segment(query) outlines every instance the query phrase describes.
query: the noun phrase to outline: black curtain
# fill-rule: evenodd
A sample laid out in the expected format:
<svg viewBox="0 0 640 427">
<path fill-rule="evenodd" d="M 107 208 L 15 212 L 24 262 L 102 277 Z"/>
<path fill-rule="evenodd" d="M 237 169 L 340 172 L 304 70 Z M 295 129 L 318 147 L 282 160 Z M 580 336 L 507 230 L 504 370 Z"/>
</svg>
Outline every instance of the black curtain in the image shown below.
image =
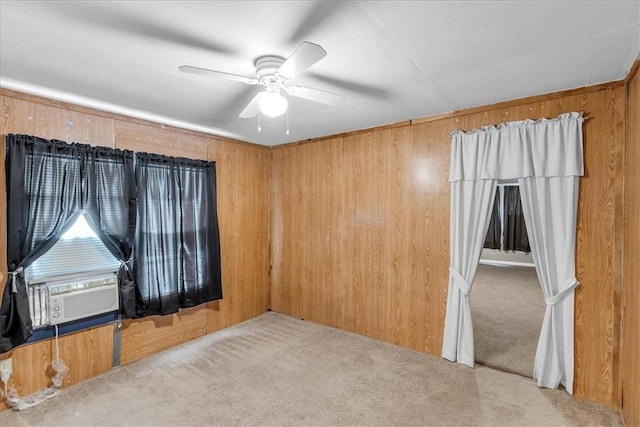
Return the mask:
<svg viewBox="0 0 640 427">
<path fill-rule="evenodd" d="M 86 176 L 88 191 L 88 201 L 85 206 L 85 216 L 89 224 L 108 250 L 121 262 L 118 278 L 120 294 L 120 311 L 127 318 L 137 317 L 136 312 L 136 303 L 139 299 L 131 262 L 136 223 L 136 192 L 133 160 L 133 152 L 126 150 L 121 150 L 99 147 L 91 147 L 87 152 L 87 159 Z"/>
<path fill-rule="evenodd" d="M 487 234 L 485 239 L 484 248 L 495 249 L 501 249 L 501 238 L 502 228 L 501 221 L 499 213 L 499 205 L 500 193 L 498 188 L 496 194 L 494 198 L 493 209 L 491 215 L 488 229 Z"/>
<path fill-rule="evenodd" d="M 142 153 L 136 155 L 136 175 L 138 195 L 138 223 L 134 261 L 137 283 L 144 304 L 143 315 L 174 313 L 181 307 L 187 307 L 222 298 L 219 235 L 216 205 L 216 174 L 215 163 Z"/>
<path fill-rule="evenodd" d="M 33 334 L 27 293 L 23 270 L 51 248 L 83 211 L 89 224 L 113 255 L 124 262 L 120 272 L 121 308 L 127 317 L 135 317 L 135 302 L 131 300 L 135 291 L 134 278 L 130 265 L 125 264 L 130 259 L 135 227 L 135 185 L 133 171 L 133 154 L 129 152 L 80 144 L 75 144 L 23 135 L 6 135 L 7 211 L 7 259 L 9 276 L 0 308 L 0 352 L 4 352 L 24 342 Z"/>
<path fill-rule="evenodd" d="M 504 186 L 504 205 L 505 212 L 504 231 L 504 250 L 511 250 L 527 252 L 531 251 L 524 218 L 519 190 L 519 186 Z"/>
<path fill-rule="evenodd" d="M 83 204 L 86 193 L 82 178 L 82 170 L 85 148 L 78 145 L 71 145 L 58 140 L 49 141 L 34 137 L 19 135 L 7 135 L 6 140 L 7 228 L 7 261 L 9 276 L 4 290 L 0 314 L 0 352 L 5 352 L 25 342 L 33 334 L 28 299 L 23 270 L 53 246 L 61 236 L 74 222 L 69 220 L 77 217 Z"/>
</svg>

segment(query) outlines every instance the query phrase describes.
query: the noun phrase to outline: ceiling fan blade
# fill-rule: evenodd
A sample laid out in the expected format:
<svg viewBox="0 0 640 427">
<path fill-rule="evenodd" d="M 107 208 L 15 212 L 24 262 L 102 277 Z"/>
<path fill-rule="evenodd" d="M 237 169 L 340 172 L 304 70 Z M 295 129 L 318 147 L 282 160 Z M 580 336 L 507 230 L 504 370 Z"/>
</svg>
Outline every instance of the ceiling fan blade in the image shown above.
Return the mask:
<svg viewBox="0 0 640 427">
<path fill-rule="evenodd" d="M 309 100 L 327 105 L 332 106 L 338 105 L 345 97 L 342 95 L 311 88 L 299 86 L 291 86 L 286 88 L 286 90 L 289 95 Z"/>
<path fill-rule="evenodd" d="M 319 45 L 305 41 L 301 43 L 279 68 L 277 73 L 281 76 L 287 79 L 292 79 L 307 69 L 326 56 L 327 52 Z"/>
<path fill-rule="evenodd" d="M 243 110 L 239 115 L 239 117 L 244 118 L 248 118 L 255 117 L 258 113 L 259 106 L 259 102 L 262 96 L 267 92 L 262 91 L 257 94 L 254 97 L 246 106 Z"/>
<path fill-rule="evenodd" d="M 305 78 L 308 77 L 323 83 L 337 88 L 346 90 L 350 92 L 354 92 L 376 98 L 384 99 L 390 96 L 390 91 L 384 88 L 366 84 L 359 82 L 354 79 L 352 80 L 326 76 L 317 74 L 312 72 L 305 73 Z"/>
<path fill-rule="evenodd" d="M 348 2 L 333 1 L 329 2 L 317 1 L 319 2 L 310 2 L 305 16 L 299 20 L 295 29 L 292 34 L 288 37 L 288 41 L 292 43 L 305 39 L 307 35 L 311 34 L 315 31 L 321 28 L 326 24 L 345 6 L 349 6 Z"/>
<path fill-rule="evenodd" d="M 193 66 L 184 65 L 179 67 L 179 70 L 186 73 L 191 74 L 208 76 L 221 77 L 229 79 L 251 85 L 255 85 L 260 83 L 257 79 L 249 78 L 244 76 L 217 71 Z"/>
</svg>

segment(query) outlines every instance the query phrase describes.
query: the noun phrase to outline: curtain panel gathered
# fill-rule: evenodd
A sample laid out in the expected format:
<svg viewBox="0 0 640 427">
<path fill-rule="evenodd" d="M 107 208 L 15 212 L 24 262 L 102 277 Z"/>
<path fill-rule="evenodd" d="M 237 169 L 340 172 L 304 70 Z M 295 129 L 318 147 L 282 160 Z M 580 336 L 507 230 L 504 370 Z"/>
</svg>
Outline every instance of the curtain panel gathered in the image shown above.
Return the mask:
<svg viewBox="0 0 640 427">
<path fill-rule="evenodd" d="M 533 377 L 541 387 L 555 388 L 561 383 L 571 394 L 573 389 L 574 335 L 574 290 L 579 284 L 575 276 L 575 255 L 578 194 L 579 176 L 569 176 L 568 177 L 522 178 L 519 181 L 525 218 L 530 230 L 532 254 L 545 300 L 546 307 L 534 364 Z"/>
<path fill-rule="evenodd" d="M 144 306 L 142 315 L 175 313 L 181 307 L 187 307 L 222 298 L 219 233 L 216 206 L 216 163 L 142 153 L 137 155 L 138 225 L 134 263 L 137 280 Z"/>
<path fill-rule="evenodd" d="M 0 352 L 4 352 L 25 342 L 32 335 L 32 327 L 24 270 L 52 247 L 75 221 L 80 214 L 84 212 L 89 224 L 105 245 L 122 263 L 124 271 L 131 254 L 135 217 L 130 214 L 135 211 L 135 192 L 132 186 L 133 180 L 132 153 L 108 148 L 98 148 L 83 144 L 75 144 L 23 135 L 6 135 L 7 225 L 7 254 L 8 278 L 0 308 Z M 133 307 L 128 301 L 134 283 L 123 279 L 120 283 L 122 299 L 121 308 L 127 312 Z M 128 276 L 121 271 L 120 277 Z"/>
<path fill-rule="evenodd" d="M 450 271 L 442 355 L 446 359 L 474 366 L 473 334 L 469 299 L 476 270 L 487 229 L 497 181 L 504 179 L 518 179 L 522 198 L 522 209 L 529 228 L 529 240 L 533 257 L 546 301 L 546 310 L 535 359 L 534 376 L 539 386 L 553 388 L 562 383 L 571 394 L 573 382 L 573 350 L 574 290 L 578 283 L 575 277 L 575 242 L 578 184 L 578 177 L 583 175 L 583 160 L 582 113 L 573 112 L 561 115 L 554 119 L 527 120 L 486 127 L 467 133 L 459 131 L 452 133 L 450 178 L 451 186 Z"/>
<path fill-rule="evenodd" d="M 451 187 L 450 236 L 450 275 L 446 314 L 446 322 L 444 334 L 444 344 L 442 354 L 445 359 L 459 362 L 472 367 L 474 363 L 474 345 L 470 303 L 471 286 L 474 279 L 489 221 L 490 208 L 495 197 L 497 180 L 479 180 L 475 181 L 459 181 Z"/>
<path fill-rule="evenodd" d="M 95 147 L 87 152 L 90 167 L 86 171 L 86 180 L 88 184 L 88 193 L 87 202 L 84 206 L 84 212 L 88 223 L 105 246 L 116 259 L 120 260 L 121 264 L 118 274 L 118 279 L 120 294 L 120 312 L 127 318 L 135 317 L 140 299 L 135 283 L 135 279 L 132 268 L 132 256 L 136 225 L 136 216 L 137 198 L 134 171 L 134 157 L 133 152 L 100 147 Z"/>
</svg>

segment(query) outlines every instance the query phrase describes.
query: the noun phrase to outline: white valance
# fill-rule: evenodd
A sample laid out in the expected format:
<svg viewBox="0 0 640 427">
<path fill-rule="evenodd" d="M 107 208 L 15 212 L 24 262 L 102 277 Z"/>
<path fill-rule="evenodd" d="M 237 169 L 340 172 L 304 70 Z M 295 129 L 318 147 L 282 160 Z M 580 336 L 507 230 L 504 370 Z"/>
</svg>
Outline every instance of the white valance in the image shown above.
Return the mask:
<svg viewBox="0 0 640 427">
<path fill-rule="evenodd" d="M 467 133 L 457 130 L 451 134 L 452 142 L 450 173 L 449 182 L 490 179 L 510 179 L 528 177 L 557 177 L 580 176 L 584 174 L 583 163 L 582 124 L 584 120 L 581 112 L 573 112 L 560 115 L 554 119 L 525 120 L 503 123 L 497 126 L 487 126 Z"/>
<path fill-rule="evenodd" d="M 450 269 L 442 356 L 449 360 L 473 366 L 475 361 L 470 302 L 475 274 L 485 238 L 498 180 L 518 178 L 523 210 L 534 261 L 545 299 L 546 309 L 535 359 L 533 376 L 539 386 L 555 388 L 562 383 L 570 394 L 573 389 L 574 363 L 574 289 L 579 284 L 575 275 L 575 255 L 579 176 L 583 175 L 582 113 L 568 113 L 553 119 L 528 120 L 487 127 L 467 133 L 457 131 L 452 134 L 451 170 Z"/>
</svg>

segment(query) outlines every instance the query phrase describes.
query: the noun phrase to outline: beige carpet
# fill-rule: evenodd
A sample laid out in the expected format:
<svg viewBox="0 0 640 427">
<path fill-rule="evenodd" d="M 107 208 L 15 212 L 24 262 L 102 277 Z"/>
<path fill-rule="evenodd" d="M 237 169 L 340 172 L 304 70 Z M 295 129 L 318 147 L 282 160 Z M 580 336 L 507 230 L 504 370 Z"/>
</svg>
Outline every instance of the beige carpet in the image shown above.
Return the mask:
<svg viewBox="0 0 640 427">
<path fill-rule="evenodd" d="M 473 369 L 438 358 L 353 334 L 274 313 L 267 313 L 256 318 L 110 372 L 62 391 L 60 395 L 24 412 L 6 411 L 0 414 L 0 426 L 50 425 L 63 426 L 81 425 L 156 426 L 234 425 L 305 426 L 356 425 L 396 426 L 401 425 L 519 425 L 620 425 L 620 419 L 615 411 L 574 399 L 562 390 L 541 390 L 529 379 L 483 367 Z"/>
<path fill-rule="evenodd" d="M 533 374 L 534 359 L 541 327 L 546 306 L 535 269 L 530 267 L 501 267 L 481 264 L 478 268 L 470 299 L 474 332 L 475 362 L 497 369 L 531 378 Z"/>
</svg>

